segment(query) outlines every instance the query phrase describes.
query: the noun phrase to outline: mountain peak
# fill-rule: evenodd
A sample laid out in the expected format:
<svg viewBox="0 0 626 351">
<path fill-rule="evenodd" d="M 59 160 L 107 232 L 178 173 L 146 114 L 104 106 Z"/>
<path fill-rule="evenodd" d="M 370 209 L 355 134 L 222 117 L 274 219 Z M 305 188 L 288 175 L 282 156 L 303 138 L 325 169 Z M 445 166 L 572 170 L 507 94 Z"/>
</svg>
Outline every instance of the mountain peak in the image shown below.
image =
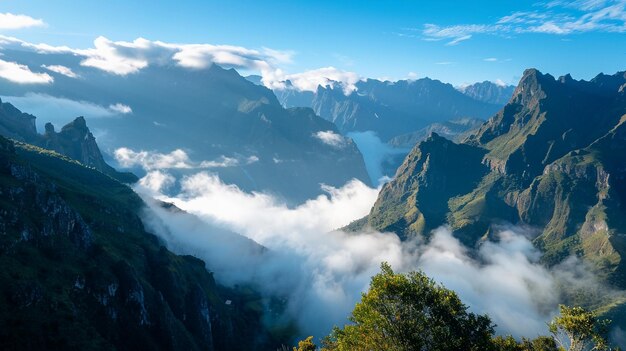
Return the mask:
<svg viewBox="0 0 626 351">
<path fill-rule="evenodd" d="M 555 81 L 554 77 L 548 74 L 543 74 L 538 70 L 534 68 L 525 70 L 519 83 L 513 94 L 513 101 L 521 105 L 530 105 L 532 102 L 537 103 L 538 101 L 546 96 L 545 88 Z"/>
<path fill-rule="evenodd" d="M 62 130 L 71 129 L 75 129 L 89 132 L 89 130 L 87 126 L 85 118 L 83 116 L 79 116 L 65 126 L 64 126 Z"/>
</svg>

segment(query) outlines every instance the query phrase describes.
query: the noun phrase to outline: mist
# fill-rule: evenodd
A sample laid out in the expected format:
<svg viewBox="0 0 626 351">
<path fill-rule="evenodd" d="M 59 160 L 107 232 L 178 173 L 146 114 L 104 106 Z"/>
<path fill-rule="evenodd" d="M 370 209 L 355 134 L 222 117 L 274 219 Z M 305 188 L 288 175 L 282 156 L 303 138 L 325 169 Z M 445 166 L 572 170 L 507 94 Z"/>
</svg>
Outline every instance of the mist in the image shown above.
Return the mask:
<svg viewBox="0 0 626 351">
<path fill-rule="evenodd" d="M 79 116 L 87 116 L 91 119 L 96 118 L 103 118 L 120 117 L 133 112 L 130 107 L 120 103 L 116 103 L 106 107 L 91 102 L 83 101 L 78 101 L 60 97 L 56 97 L 44 94 L 32 93 L 28 93 L 23 96 L 14 96 L 2 97 L 21 110 L 37 116 L 36 125 L 38 131 L 43 131 L 45 123 L 49 122 L 55 125 L 59 129 Z"/>
<path fill-rule="evenodd" d="M 288 300 L 287 315 L 296 321 L 303 336 L 310 335 L 321 337 L 328 334 L 333 325 L 343 325 L 362 293 L 368 289 L 371 276 L 379 272 L 380 262 L 387 261 L 398 273 L 421 269 L 436 281 L 455 291 L 473 312 L 490 315 L 498 333 L 532 337 L 547 333 L 546 323 L 557 313 L 557 307 L 563 295 L 560 287 L 600 285 L 579 260 L 571 259 L 561 265 L 548 269 L 539 262 L 540 253 L 529 240 L 534 233 L 526 228 L 511 226 L 497 228 L 496 241 L 484 243 L 474 252 L 463 246 L 448 227 L 441 227 L 434 231 L 428 241 L 401 242 L 396 234 L 371 231 L 345 233 L 340 228 L 366 215 L 375 201 L 379 190 L 354 180 L 339 188 L 323 186 L 326 194 L 291 208 L 270 195 L 262 193 L 247 193 L 232 185 L 224 184 L 217 176 L 204 171 L 178 180 L 163 171 L 152 171 L 135 188 L 150 205 L 143 215 L 146 226 L 162 238 L 173 251 L 196 256 L 204 260 L 219 282 L 226 285 L 251 284 L 268 296 L 283 296 Z M 167 210 L 153 199 L 171 203 L 186 212 Z M 163 194 L 178 181 L 181 191 L 173 197 Z"/>
<path fill-rule="evenodd" d="M 395 148 L 382 141 L 374 131 L 366 131 L 364 132 L 353 132 L 346 134 L 349 138 L 353 139 L 363 156 L 366 168 L 371 180 L 374 184 L 379 185 L 387 181 L 389 177 L 393 176 L 393 172 L 398 167 L 384 167 L 384 163 L 394 163 L 394 158 L 403 157 L 409 153 L 410 149 L 404 148 Z"/>
</svg>

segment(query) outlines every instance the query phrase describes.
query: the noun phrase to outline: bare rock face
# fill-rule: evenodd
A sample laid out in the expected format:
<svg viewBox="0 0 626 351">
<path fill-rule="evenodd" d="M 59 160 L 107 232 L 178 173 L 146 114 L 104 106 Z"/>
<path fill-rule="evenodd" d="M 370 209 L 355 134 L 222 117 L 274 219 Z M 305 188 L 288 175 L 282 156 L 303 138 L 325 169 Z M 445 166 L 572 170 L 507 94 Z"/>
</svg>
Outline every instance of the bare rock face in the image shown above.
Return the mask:
<svg viewBox="0 0 626 351">
<path fill-rule="evenodd" d="M 64 126 L 60 132 L 56 133 L 54 127 L 51 123 L 46 124 L 45 132 L 41 146 L 67 156 L 80 162 L 85 165 L 96 169 L 105 173 L 109 173 L 114 170 L 105 162 L 93 135 L 87 127 L 84 117 L 77 117 L 74 121 Z"/>
</svg>

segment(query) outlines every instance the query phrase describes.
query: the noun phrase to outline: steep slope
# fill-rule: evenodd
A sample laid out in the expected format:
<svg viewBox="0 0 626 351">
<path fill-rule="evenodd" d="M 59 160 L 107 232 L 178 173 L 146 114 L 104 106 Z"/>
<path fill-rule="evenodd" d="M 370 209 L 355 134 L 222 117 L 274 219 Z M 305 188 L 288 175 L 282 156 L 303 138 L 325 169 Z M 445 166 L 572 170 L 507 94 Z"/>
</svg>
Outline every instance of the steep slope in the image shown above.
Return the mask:
<svg viewBox="0 0 626 351">
<path fill-rule="evenodd" d="M 611 130 L 626 111 L 626 107 L 619 93 L 620 83 L 601 75 L 588 82 L 574 80 L 568 75 L 556 80 L 551 76 L 532 69 L 525 72 L 509 104 L 485 124 L 476 134 L 471 136 L 467 141 L 484 147 L 490 151 L 485 160 L 494 168 L 503 173 L 517 176 L 523 179 L 526 185 L 535 177 L 541 174 L 546 165 L 565 155 L 569 151 L 585 147 Z M 623 73 L 615 75 L 622 78 L 622 85 L 626 78 Z"/>
<path fill-rule="evenodd" d="M 356 91 L 346 95 L 341 86 L 333 87 L 319 87 L 315 93 L 301 92 L 291 89 L 276 92 L 284 106 L 310 106 L 320 116 L 335 123 L 341 132 L 346 133 L 356 131 L 375 131 L 385 142 L 393 137 L 418 130 L 432 123 L 462 118 L 487 118 L 497 111 L 501 106 L 475 100 L 458 91 L 449 84 L 427 78 L 416 80 L 402 80 L 395 82 L 382 81 L 370 79 L 356 83 Z"/>
<path fill-rule="evenodd" d="M 596 265 L 604 275 L 608 276 L 617 284 L 623 286 L 626 282 L 623 276 L 624 268 L 623 256 L 626 251 L 626 223 L 624 213 L 626 197 L 626 115 L 624 115 L 619 124 L 608 133 L 584 149 L 573 151 L 546 167 L 543 174 L 535 179 L 531 185 L 520 194 L 516 202 L 520 218 L 527 223 L 545 228 L 536 241 L 546 251 L 546 260 L 555 262 L 572 253 L 577 253 Z"/>
<path fill-rule="evenodd" d="M 59 75 L 51 85 L 29 86 L 0 82 L 0 87 L 4 94 L 22 97 L 35 94 L 45 101 L 47 96 L 61 97 L 77 102 L 89 102 L 107 110 L 119 103 L 129 107 L 123 115 L 96 118 L 86 115 L 91 128 L 106 134 L 107 138 L 100 138 L 99 143 L 104 151 L 112 155 L 116 149 L 124 147 L 137 151 L 169 153 L 177 149 L 184 150 L 195 165 L 216 165 L 197 168 L 217 173 L 226 182 L 235 184 L 247 191 L 266 191 L 281 195 L 289 202 L 299 202 L 322 193 L 319 183 L 340 186 L 354 178 L 369 182 L 361 154 L 350 139 L 338 146 L 322 142 L 316 135 L 320 132 L 339 132 L 333 124 L 316 115 L 309 109 L 284 109 L 271 91 L 247 80 L 232 69 L 224 69 L 215 64 L 205 69 L 189 69 L 171 65 L 155 65 L 125 76 L 110 74 L 94 68 L 80 66 L 80 58 L 65 54 L 40 54 L 24 51 L 4 50 L 4 57 L 33 66 L 57 64 L 72 68 L 82 78 L 74 79 Z M 225 158 L 239 161 L 224 165 L 211 162 Z"/>
<path fill-rule="evenodd" d="M 488 168 L 480 163 L 485 153 L 482 149 L 467 145 L 456 144 L 433 133 L 427 140 L 419 144 L 409 155 L 398 169 L 394 180 L 384 186 L 368 218 L 369 225 L 379 230 L 386 231 L 393 231 L 406 238 L 417 233 L 426 233 L 445 222 L 448 211 L 448 199 L 469 192 L 488 171 Z"/>
<path fill-rule="evenodd" d="M 500 105 L 505 105 L 509 100 L 513 94 L 516 86 L 498 84 L 488 81 L 483 81 L 459 88 L 460 91 L 466 95 L 476 100 L 488 103 Z"/>
<path fill-rule="evenodd" d="M 189 256 L 176 256 L 163 247 L 153 235 L 146 233 L 137 213 L 144 207 L 141 199 L 128 187 L 103 174 L 53 152 L 25 144 L 16 144 L 0 136 L 0 292 L 0 342 L 4 349 L 35 350 L 79 350 L 92 349 L 147 350 L 174 349 L 197 350 L 245 350 L 276 347 L 261 325 L 259 312 L 245 306 L 260 298 L 252 294 L 244 295 L 218 286 L 202 261 Z"/>
<path fill-rule="evenodd" d="M 353 224 L 352 228 L 368 225 L 380 230 L 394 230 L 408 237 L 415 235 L 428 235 L 430 229 L 446 223 L 452 227 L 462 241 L 471 246 L 488 237 L 491 226 L 502 221 L 533 226 L 541 230 L 534 242 L 545 251 L 544 262 L 554 264 L 573 254 L 584 258 L 596 268 L 599 275 L 620 287 L 626 287 L 622 258 L 626 253 L 625 199 L 626 143 L 624 136 L 624 122 L 626 114 L 626 73 L 621 72 L 611 76 L 599 75 L 590 81 L 577 81 L 568 76 L 557 79 L 534 70 L 527 70 L 507 105 L 461 144 L 440 141 L 435 135 L 415 147 L 398 170 L 395 178 L 383 188 L 376 203 L 368 217 Z"/>
</svg>

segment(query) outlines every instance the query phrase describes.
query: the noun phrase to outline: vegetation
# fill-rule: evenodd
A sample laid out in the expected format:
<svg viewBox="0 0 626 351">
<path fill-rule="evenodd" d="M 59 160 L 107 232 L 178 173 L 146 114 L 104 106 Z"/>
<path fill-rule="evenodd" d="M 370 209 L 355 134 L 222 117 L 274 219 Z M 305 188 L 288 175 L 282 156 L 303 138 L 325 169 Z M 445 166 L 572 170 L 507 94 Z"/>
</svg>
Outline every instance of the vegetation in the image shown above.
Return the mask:
<svg viewBox="0 0 626 351">
<path fill-rule="evenodd" d="M 597 319 L 594 314 L 580 307 L 569 307 L 562 305 L 560 307 L 560 316 L 555 317 L 553 321 L 549 324 L 549 328 L 554 340 L 557 342 L 561 349 L 572 351 L 603 350 L 611 350 L 605 336 L 610 321 L 605 319 L 601 320 Z"/>
<path fill-rule="evenodd" d="M 164 349 L 207 350 L 240 350 L 265 349 L 281 343 L 261 323 L 262 312 L 249 306 L 262 298 L 259 293 L 221 287 L 217 284 L 203 262 L 191 256 L 178 256 L 167 250 L 154 235 L 146 232 L 138 215 L 144 203 L 129 187 L 102 173 L 55 153 L 0 137 L 0 276 L 0 347 L 4 350 L 155 350 Z"/>
<path fill-rule="evenodd" d="M 394 273 L 388 264 L 382 263 L 381 272 L 372 278 L 370 288 L 362 297 L 349 318 L 351 323 L 341 328 L 336 328 L 323 341 L 322 351 L 369 351 L 373 350 L 386 351 L 438 350 L 531 351 L 576 351 L 613 350 L 609 345 L 605 335 L 609 321 L 598 319 L 595 314 L 580 307 L 572 307 L 560 306 L 560 314 L 549 323 L 550 336 L 540 336 L 534 339 L 517 340 L 511 336 L 494 336 L 494 325 L 488 316 L 471 313 L 454 292 L 436 283 L 421 272 L 412 272 L 405 274 Z M 308 351 L 317 350 L 312 337 L 303 339 L 293 351 Z"/>
<path fill-rule="evenodd" d="M 491 346 L 491 337 L 494 332 L 493 325 L 487 316 L 471 314 L 454 292 L 438 285 L 431 279 L 420 272 L 412 272 L 408 274 L 395 274 L 387 263 L 381 265 L 382 272 L 373 277 L 369 291 L 363 295 L 362 300 L 356 306 L 349 319 L 353 323 L 342 328 L 336 328 L 325 341 L 325 349 L 330 350 L 344 351 L 353 350 L 392 350 L 396 351 L 409 350 L 485 350 Z"/>
</svg>

